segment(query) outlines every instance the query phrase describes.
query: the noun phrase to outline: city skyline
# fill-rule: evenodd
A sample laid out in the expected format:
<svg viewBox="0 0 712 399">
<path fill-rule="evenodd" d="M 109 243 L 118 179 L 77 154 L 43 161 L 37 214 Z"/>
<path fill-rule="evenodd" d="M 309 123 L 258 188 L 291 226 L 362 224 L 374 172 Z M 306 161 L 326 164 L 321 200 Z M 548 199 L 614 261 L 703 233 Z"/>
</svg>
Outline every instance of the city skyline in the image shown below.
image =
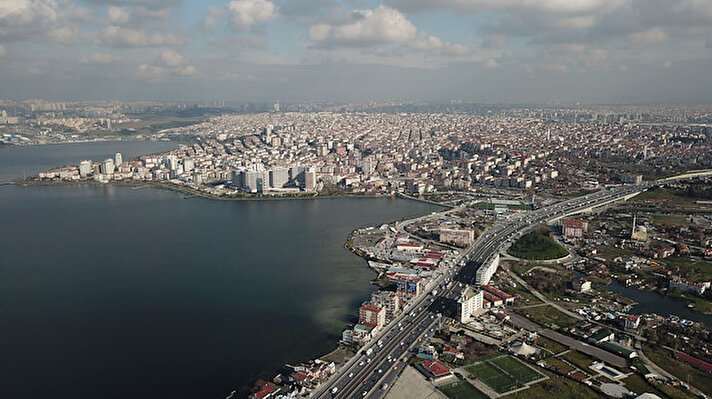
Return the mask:
<svg viewBox="0 0 712 399">
<path fill-rule="evenodd" d="M 437 101 L 454 99 L 490 103 L 568 102 L 599 103 L 711 103 L 712 75 L 712 3 L 690 0 L 673 1 L 597 0 L 567 1 L 429 1 L 239 0 L 212 2 L 165 0 L 14 0 L 0 2 L 0 75 L 4 80 L 4 96 L 11 99 L 42 98 L 57 100 L 132 99 L 161 100 L 208 99 L 235 101 Z"/>
</svg>

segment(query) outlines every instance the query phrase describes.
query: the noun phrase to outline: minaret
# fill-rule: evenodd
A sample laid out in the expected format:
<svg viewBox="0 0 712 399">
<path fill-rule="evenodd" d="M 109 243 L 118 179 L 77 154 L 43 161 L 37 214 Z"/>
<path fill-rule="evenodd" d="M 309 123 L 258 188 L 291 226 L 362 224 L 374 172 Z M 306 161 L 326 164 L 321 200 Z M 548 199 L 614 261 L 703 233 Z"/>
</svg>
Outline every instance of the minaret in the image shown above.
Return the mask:
<svg viewBox="0 0 712 399">
<path fill-rule="evenodd" d="M 632 230 L 631 234 L 631 238 L 633 238 L 635 236 L 636 226 L 636 214 L 634 214 L 633 217 Z"/>
</svg>

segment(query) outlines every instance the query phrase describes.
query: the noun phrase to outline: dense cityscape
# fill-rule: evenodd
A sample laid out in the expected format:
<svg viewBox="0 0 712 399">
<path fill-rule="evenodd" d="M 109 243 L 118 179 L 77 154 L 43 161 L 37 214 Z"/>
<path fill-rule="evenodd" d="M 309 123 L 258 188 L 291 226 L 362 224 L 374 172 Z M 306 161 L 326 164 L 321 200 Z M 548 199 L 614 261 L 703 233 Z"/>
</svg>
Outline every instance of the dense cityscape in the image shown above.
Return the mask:
<svg viewBox="0 0 712 399">
<path fill-rule="evenodd" d="M 630 312 L 639 300 L 627 298 L 622 290 L 633 287 L 677 300 L 700 315 L 712 313 L 711 283 L 712 227 L 708 170 L 712 163 L 710 110 L 698 107 L 636 107 L 528 109 L 511 107 L 492 113 L 394 113 L 355 111 L 284 112 L 276 102 L 267 112 L 222 112 L 202 116 L 182 126 L 168 127 L 144 135 L 132 130 L 130 139 L 177 141 L 177 149 L 125 160 L 120 152 L 104 160 L 81 159 L 79 164 L 48 169 L 15 184 L 154 184 L 194 196 L 222 199 L 307 198 L 342 196 L 398 196 L 443 205 L 444 211 L 404 221 L 358 229 L 347 238 L 346 247 L 365 259 L 378 276 L 373 282 L 379 287 L 358 309 L 358 319 L 342 332 L 338 348 L 326 356 L 287 367 L 272 378 L 257 381 L 250 398 L 340 397 L 354 395 L 393 398 L 461 395 L 514 396 L 529 389 L 537 395 L 555 395 L 562 390 L 584 396 L 700 398 L 708 391 L 712 364 L 709 318 L 690 320 L 672 313 Z M 117 112 L 131 108 L 129 104 L 88 107 L 32 104 L 31 112 L 89 115 L 93 117 L 44 119 L 31 113 L 24 119 L 6 117 L 2 142 L 8 145 L 29 145 L 51 141 L 115 140 L 122 123 L 140 123 L 147 109 L 132 118 Z M 494 230 L 527 219 L 519 234 L 496 240 L 496 249 L 484 258 L 474 258 L 473 249 L 495 239 Z M 592 197 L 613 190 L 624 190 L 618 196 L 568 211 L 561 200 Z M 185 105 L 152 104 L 163 109 L 185 110 Z M 427 326 L 419 330 L 420 313 L 426 314 Z M 530 216 L 550 209 L 543 220 Z M 363 392 L 352 382 L 363 380 Z"/>
<path fill-rule="evenodd" d="M 712 391 L 712 0 L 0 0 L 0 354 L 0 398 L 143 399 L 709 399 Z"/>
</svg>

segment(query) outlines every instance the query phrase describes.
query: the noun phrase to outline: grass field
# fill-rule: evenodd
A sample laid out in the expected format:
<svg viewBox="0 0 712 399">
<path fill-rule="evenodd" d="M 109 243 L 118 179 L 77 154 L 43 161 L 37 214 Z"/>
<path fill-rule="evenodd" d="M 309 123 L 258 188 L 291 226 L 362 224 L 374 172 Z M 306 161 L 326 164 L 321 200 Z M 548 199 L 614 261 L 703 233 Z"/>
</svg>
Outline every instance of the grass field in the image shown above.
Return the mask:
<svg viewBox="0 0 712 399">
<path fill-rule="evenodd" d="M 561 356 L 565 359 L 587 373 L 590 373 L 589 366 L 594 362 L 593 358 L 583 353 L 573 350 L 572 350 Z"/>
<path fill-rule="evenodd" d="M 684 388 L 671 386 L 664 384 L 649 384 L 642 376 L 635 374 L 633 374 L 622 380 L 621 380 L 629 390 L 638 394 L 646 392 L 653 393 L 661 397 L 668 397 L 672 399 L 694 399 L 696 396 Z"/>
<path fill-rule="evenodd" d="M 480 391 L 470 383 L 466 381 L 461 381 L 445 386 L 439 388 L 441 392 L 451 399 L 489 399 L 489 397 Z"/>
<path fill-rule="evenodd" d="M 554 357 L 550 357 L 545 360 L 546 363 L 550 365 L 566 372 L 570 372 L 572 371 L 576 369 L 559 359 Z"/>
<path fill-rule="evenodd" d="M 526 383 L 536 380 L 542 377 L 542 375 L 530 367 L 529 367 L 520 361 L 510 356 L 505 356 L 492 360 L 491 362 L 520 381 Z"/>
<path fill-rule="evenodd" d="M 567 315 L 555 308 L 549 305 L 542 306 L 523 309 L 522 311 L 527 314 L 527 318 L 541 325 L 545 326 L 554 325 L 564 328 L 572 326 L 576 324 L 577 320 Z"/>
<path fill-rule="evenodd" d="M 544 371 L 543 373 L 550 378 L 534 385 L 529 389 L 517 392 L 502 397 L 508 399 L 596 399 L 600 399 L 601 395 L 587 386 L 576 382 L 567 378 L 557 376 L 550 372 Z"/>
<path fill-rule="evenodd" d="M 689 384 L 697 388 L 703 392 L 712 393 L 712 378 L 707 374 L 686 363 L 677 360 L 673 358 L 668 350 L 661 348 L 645 345 L 643 348 L 645 355 L 653 362 L 682 381 L 689 382 Z"/>
<path fill-rule="evenodd" d="M 496 391 L 496 392 L 501 393 L 507 392 L 523 386 L 511 377 L 496 368 L 487 362 L 481 362 L 468 367 L 467 370 L 472 374 Z"/>
<path fill-rule="evenodd" d="M 508 253 L 513 256 L 523 259 L 538 260 L 558 259 L 568 255 L 568 251 L 548 235 L 548 230 L 543 229 L 528 233 L 520 238 L 509 248 Z"/>
<path fill-rule="evenodd" d="M 558 354 L 568 349 L 568 348 L 554 341 L 542 336 L 538 336 L 536 340 L 537 345 L 546 349 L 554 354 Z"/>
</svg>

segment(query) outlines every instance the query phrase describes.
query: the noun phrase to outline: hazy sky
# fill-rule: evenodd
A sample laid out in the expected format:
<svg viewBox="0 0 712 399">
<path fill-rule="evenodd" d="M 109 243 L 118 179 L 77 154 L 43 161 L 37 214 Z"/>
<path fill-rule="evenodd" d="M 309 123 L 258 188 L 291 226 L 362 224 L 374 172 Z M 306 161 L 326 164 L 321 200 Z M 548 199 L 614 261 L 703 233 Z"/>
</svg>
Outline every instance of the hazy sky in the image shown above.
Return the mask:
<svg viewBox="0 0 712 399">
<path fill-rule="evenodd" d="M 0 0 L 0 98 L 96 99 L 192 99 L 258 101 L 335 100 L 339 101 L 426 100 L 460 99 L 484 102 L 580 101 L 585 102 L 712 102 L 712 0 L 243 0 L 221 1 L 153 0 Z"/>
</svg>

